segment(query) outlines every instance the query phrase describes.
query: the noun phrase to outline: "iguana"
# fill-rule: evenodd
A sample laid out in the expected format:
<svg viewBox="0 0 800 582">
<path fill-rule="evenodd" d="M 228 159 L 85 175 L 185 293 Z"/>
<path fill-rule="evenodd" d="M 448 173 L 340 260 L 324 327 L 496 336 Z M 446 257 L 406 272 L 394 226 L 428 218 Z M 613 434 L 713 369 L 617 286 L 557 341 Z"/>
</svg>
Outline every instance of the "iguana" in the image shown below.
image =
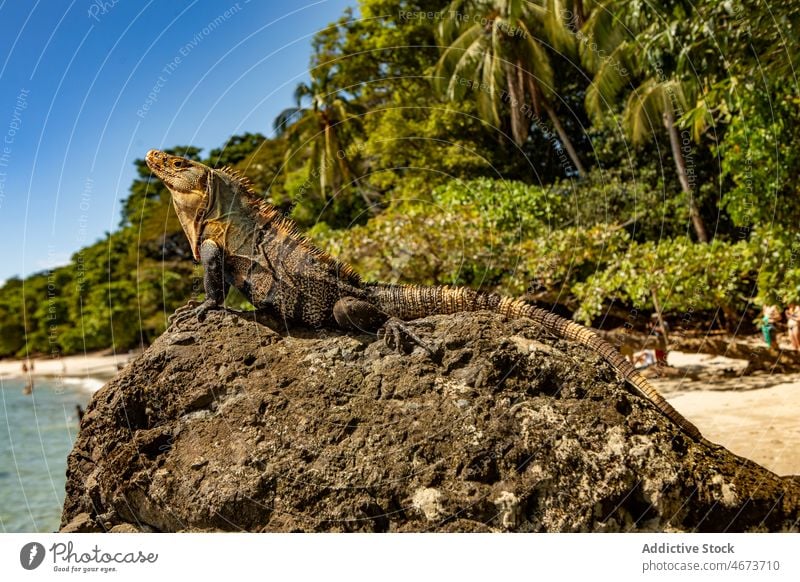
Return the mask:
<svg viewBox="0 0 800 582">
<path fill-rule="evenodd" d="M 585 345 L 600 355 L 664 414 L 693 439 L 711 445 L 695 426 L 674 409 L 657 391 L 616 349 L 590 329 L 521 300 L 473 290 L 466 287 L 398 285 L 363 282 L 353 269 L 312 244 L 280 210 L 257 196 L 248 180 L 230 168 L 213 169 L 197 162 L 153 149 L 146 154 L 146 164 L 169 189 L 179 219 L 188 238 L 194 258 L 203 264 L 206 301 L 181 307 L 175 315 L 179 320 L 195 314 L 201 321 L 209 310 L 222 309 L 230 285 L 237 288 L 256 308 L 290 325 L 381 332 L 398 343 L 402 333 L 424 345 L 402 322 L 431 315 L 483 310 L 488 310 L 513 318 L 528 318 L 555 335 Z"/>
</svg>

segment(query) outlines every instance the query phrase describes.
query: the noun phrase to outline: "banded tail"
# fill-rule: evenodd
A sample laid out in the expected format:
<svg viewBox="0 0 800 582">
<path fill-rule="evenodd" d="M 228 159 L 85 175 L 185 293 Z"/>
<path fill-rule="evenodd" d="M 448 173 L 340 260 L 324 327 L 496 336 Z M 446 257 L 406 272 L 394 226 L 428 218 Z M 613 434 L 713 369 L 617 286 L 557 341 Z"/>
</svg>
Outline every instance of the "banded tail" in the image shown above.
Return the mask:
<svg viewBox="0 0 800 582">
<path fill-rule="evenodd" d="M 644 396 L 648 399 L 668 418 L 695 441 L 715 446 L 704 438 L 699 430 L 668 403 L 658 391 L 608 342 L 588 328 L 521 300 L 488 293 L 478 292 L 465 287 L 398 285 L 375 284 L 367 287 L 379 308 L 390 316 L 403 320 L 411 320 L 431 315 L 488 310 L 513 318 L 527 317 L 548 331 L 562 338 L 574 341 L 588 347 L 599 354 Z"/>
</svg>

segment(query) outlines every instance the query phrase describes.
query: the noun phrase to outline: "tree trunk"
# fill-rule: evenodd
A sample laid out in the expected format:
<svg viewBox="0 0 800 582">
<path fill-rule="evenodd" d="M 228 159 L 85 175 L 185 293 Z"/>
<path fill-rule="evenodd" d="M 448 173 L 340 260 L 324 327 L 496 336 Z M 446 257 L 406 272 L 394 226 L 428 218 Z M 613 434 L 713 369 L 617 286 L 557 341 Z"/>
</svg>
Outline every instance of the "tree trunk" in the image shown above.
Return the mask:
<svg viewBox="0 0 800 582">
<path fill-rule="evenodd" d="M 669 342 L 667 330 L 667 327 L 663 318 L 663 313 L 661 309 L 660 303 L 658 297 L 657 290 L 655 287 L 651 289 L 651 293 L 655 310 L 657 315 L 658 322 L 661 329 L 661 333 L 663 334 L 665 344 L 668 348 Z"/>
<path fill-rule="evenodd" d="M 566 150 L 580 177 L 583 177 L 586 173 L 586 172 L 569 138 L 550 104 L 543 100 L 543 105 L 557 133 L 562 144 Z"/>
<path fill-rule="evenodd" d="M 687 198 L 688 209 L 692 223 L 698 239 L 701 243 L 707 243 L 709 239 L 707 233 L 704 223 L 696 204 L 693 191 L 688 179 L 684 158 L 681 151 L 680 140 L 677 129 L 675 125 L 671 102 L 667 100 L 663 117 L 664 124 L 669 134 L 672 152 L 675 163 L 678 176 L 683 192 Z"/>
<path fill-rule="evenodd" d="M 524 105 L 524 80 L 521 62 L 517 60 L 516 67 L 508 65 L 506 75 L 509 96 L 510 100 L 509 104 L 512 136 L 516 144 L 520 146 L 524 143 L 528 135 L 530 125 L 530 121 L 524 116 L 522 108 Z"/>
<path fill-rule="evenodd" d="M 329 156 L 330 126 L 325 122 L 324 131 L 324 141 L 322 153 L 320 157 L 320 165 L 319 169 L 320 173 L 320 182 L 322 197 L 324 201 L 328 200 L 326 189 L 327 183 L 327 166 L 330 162 L 328 158 Z"/>
<path fill-rule="evenodd" d="M 576 30 L 580 31 L 585 21 L 585 18 L 582 0 L 573 0 L 573 24 Z"/>
</svg>

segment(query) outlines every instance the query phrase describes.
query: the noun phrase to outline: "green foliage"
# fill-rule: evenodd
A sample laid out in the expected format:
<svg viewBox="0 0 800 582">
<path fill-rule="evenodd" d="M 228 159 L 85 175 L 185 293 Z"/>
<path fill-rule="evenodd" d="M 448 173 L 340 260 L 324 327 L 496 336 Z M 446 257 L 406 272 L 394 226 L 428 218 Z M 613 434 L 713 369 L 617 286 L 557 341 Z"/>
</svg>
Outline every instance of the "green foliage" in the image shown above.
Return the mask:
<svg viewBox="0 0 800 582">
<path fill-rule="evenodd" d="M 261 193 L 272 203 L 287 211 L 291 208 L 292 202 L 285 188 L 286 175 L 285 168 L 285 158 L 286 144 L 283 139 L 277 138 L 262 141 L 257 148 L 236 164 L 235 168 L 239 170 L 250 179 L 256 192 Z"/>
<path fill-rule="evenodd" d="M 348 224 L 363 208 L 359 182 L 352 179 L 359 157 L 353 145 L 363 132 L 361 116 L 363 107 L 348 97 L 345 89 L 337 85 L 335 75 L 338 67 L 334 61 L 324 60 L 315 64 L 310 72 L 311 82 L 297 85 L 295 93 L 296 105 L 281 112 L 275 120 L 274 127 L 277 134 L 285 139 L 289 147 L 286 153 L 286 169 L 306 168 L 307 179 L 299 183 L 296 189 L 287 191 L 289 195 L 301 208 L 295 217 L 305 222 L 306 216 L 323 213 L 329 204 L 335 205 L 335 211 L 326 213 L 327 221 Z M 326 46 L 330 43 L 317 36 L 318 46 Z M 328 55 L 318 54 L 316 58 L 325 59 Z M 323 31 L 322 35 L 330 35 L 331 31 Z"/>
<path fill-rule="evenodd" d="M 22 291 L 23 283 L 19 278 L 8 279 L 0 290 L 0 357 L 10 356 L 24 351 L 25 341 L 25 326 L 22 303 L 23 295 Z"/>
<path fill-rule="evenodd" d="M 480 178 L 465 182 L 453 180 L 433 192 L 433 203 L 445 209 L 464 207 L 474 208 L 482 227 L 507 233 L 511 237 L 527 238 L 542 232 L 563 214 L 563 199 L 546 189 L 516 181 L 493 180 L 488 178 Z"/>
<path fill-rule="evenodd" d="M 502 288 L 516 294 L 528 291 L 532 299 L 554 303 L 561 303 L 575 309 L 574 287 L 603 268 L 612 268 L 615 258 L 623 253 L 631 240 L 626 230 L 597 225 L 589 227 L 569 227 L 550 232 L 543 236 L 522 242 L 517 252 L 520 259 L 517 272 L 511 272 L 509 280 Z"/>
<path fill-rule="evenodd" d="M 222 148 L 212 149 L 209 153 L 207 163 L 213 167 L 235 166 L 259 149 L 267 141 L 265 136 L 259 133 L 247 133 L 240 135 L 235 135 L 230 138 Z"/>
<path fill-rule="evenodd" d="M 464 284 L 568 306 L 585 323 L 597 319 L 612 302 L 636 310 L 652 310 L 654 293 L 665 312 L 687 319 L 701 312 L 717 312 L 731 326 L 752 304 L 800 302 L 800 194 L 795 178 L 800 162 L 800 97 L 789 79 L 799 63 L 797 45 L 787 41 L 800 24 L 799 4 L 750 0 L 565 2 L 560 0 L 359 0 L 359 18 L 350 10 L 313 38 L 310 79 L 297 87 L 295 103 L 279 116 L 275 138 L 252 132 L 234 136 L 204 158 L 211 166 L 233 166 L 250 178 L 256 190 L 298 221 L 320 244 L 355 267 L 368 280 Z M 71 353 L 94 349 L 124 350 L 148 344 L 165 329 L 167 316 L 190 297 L 202 298 L 202 269 L 192 265 L 191 253 L 166 188 L 137 160 L 137 175 L 124 202 L 119 229 L 74 254 L 69 265 L 22 279 L 11 278 L 0 289 L 0 356 Z M 689 223 L 714 225 L 712 243 L 698 246 L 686 236 Z M 183 145 L 167 151 L 200 160 L 201 149 Z M 677 178 L 682 165 L 695 181 L 686 188 Z M 232 292 L 227 305 L 246 308 L 244 298 Z M 680 152 L 670 147 L 678 135 Z"/>
<path fill-rule="evenodd" d="M 318 226 L 310 233 L 332 252 L 352 264 L 368 280 L 417 282 L 431 284 L 438 282 L 457 284 L 479 284 L 495 279 L 509 268 L 513 257 L 503 252 L 509 239 L 514 239 L 513 233 L 497 228 L 498 223 L 506 218 L 501 214 L 486 213 L 486 207 L 468 191 L 480 184 L 460 185 L 442 190 L 437 190 L 430 200 L 414 199 L 399 201 L 364 225 L 344 231 L 333 231 Z M 462 191 L 454 195 L 454 187 Z"/>
<path fill-rule="evenodd" d="M 773 91 L 759 91 L 752 87 L 743 93 L 740 112 L 731 122 L 721 147 L 723 177 L 730 179 L 722 197 L 722 205 L 730 215 L 737 227 L 750 227 L 757 224 L 782 225 L 795 231 L 800 220 L 800 186 L 795 179 L 800 162 L 800 97 L 796 91 L 787 90 Z"/>
<path fill-rule="evenodd" d="M 758 293 L 755 302 L 760 305 L 775 304 L 782 306 L 800 302 L 800 235 L 794 230 L 765 227 L 758 227 L 752 234 L 751 245 L 759 265 L 757 280 Z"/>
<path fill-rule="evenodd" d="M 365 225 L 338 232 L 322 228 L 312 230 L 312 236 L 333 253 L 352 263 L 368 280 L 461 284 L 500 289 L 517 294 L 532 290 L 542 299 L 556 299 L 563 289 L 591 273 L 607 256 L 625 245 L 629 237 L 623 229 L 563 227 L 569 218 L 569 202 L 555 190 L 512 182 L 484 178 L 466 182 L 452 181 L 434 191 L 430 200 L 411 200 L 394 205 Z"/>
<path fill-rule="evenodd" d="M 588 228 L 596 226 L 604 226 L 610 229 L 625 228 L 635 240 L 652 240 L 667 236 L 674 236 L 682 232 L 685 219 L 685 206 L 679 198 L 669 195 L 663 182 L 656 172 L 646 166 L 641 168 L 614 167 L 608 170 L 594 169 L 582 180 L 561 180 L 550 187 L 562 201 L 563 224 Z"/>
<path fill-rule="evenodd" d="M 553 60 L 545 39 L 550 41 L 552 47 L 567 55 L 575 51 L 575 40 L 567 25 L 560 2 L 547 1 L 541 6 L 533 2 L 514 0 L 453 0 L 438 26 L 438 39 L 444 48 L 435 70 L 434 86 L 440 94 L 451 101 L 475 100 L 480 117 L 494 127 L 501 128 L 507 119 L 512 141 L 520 147 L 528 140 L 532 124 L 541 129 L 540 114 L 546 113 L 560 142 L 574 165 L 568 173 L 585 174 L 584 168 L 574 149 L 571 137 L 564 129 L 554 109 L 556 98 Z"/>
<path fill-rule="evenodd" d="M 720 308 L 725 313 L 733 313 L 744 304 L 742 297 L 757 268 L 757 259 L 753 248 L 748 242 L 728 243 L 716 240 L 707 245 L 696 244 L 685 237 L 631 244 L 624 253 L 616 254 L 606 268 L 591 275 L 585 281 L 574 286 L 574 292 L 580 303 L 576 318 L 588 323 L 601 313 L 607 301 L 616 300 L 640 310 L 655 310 L 652 294 L 656 293 L 662 310 L 672 313 L 691 313 Z"/>
</svg>

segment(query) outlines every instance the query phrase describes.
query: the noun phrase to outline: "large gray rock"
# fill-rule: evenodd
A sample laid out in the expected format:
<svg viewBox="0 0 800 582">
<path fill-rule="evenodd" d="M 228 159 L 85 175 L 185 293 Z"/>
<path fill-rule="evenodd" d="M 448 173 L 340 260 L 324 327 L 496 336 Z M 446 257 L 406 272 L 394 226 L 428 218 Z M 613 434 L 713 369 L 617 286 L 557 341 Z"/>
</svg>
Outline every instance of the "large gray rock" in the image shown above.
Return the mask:
<svg viewBox="0 0 800 582">
<path fill-rule="evenodd" d="M 300 332 L 288 336 L 234 314 L 212 313 L 203 324 L 192 320 L 170 330 L 94 397 L 69 460 L 67 493 L 61 526 L 67 531 L 200 531 L 204 530 L 309 531 L 797 531 L 800 494 L 798 478 L 782 478 L 723 449 L 711 450 L 690 440 L 642 398 L 632 393 L 602 359 L 582 346 L 538 335 L 532 324 L 485 313 L 433 317 L 413 323 L 415 330 L 441 353 L 434 359 L 420 348 L 400 355 L 372 337 Z"/>
</svg>

